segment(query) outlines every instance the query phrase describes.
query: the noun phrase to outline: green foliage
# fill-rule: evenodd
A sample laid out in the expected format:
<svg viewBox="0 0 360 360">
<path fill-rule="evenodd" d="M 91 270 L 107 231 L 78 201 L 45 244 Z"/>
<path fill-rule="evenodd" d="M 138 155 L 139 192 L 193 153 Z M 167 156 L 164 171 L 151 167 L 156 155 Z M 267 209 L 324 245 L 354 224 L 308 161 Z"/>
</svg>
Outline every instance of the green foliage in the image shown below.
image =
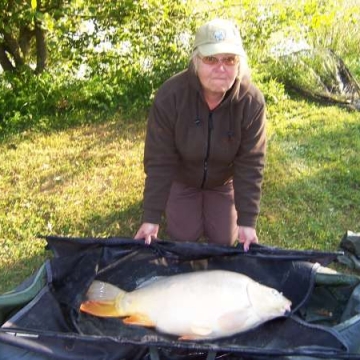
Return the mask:
<svg viewBox="0 0 360 360">
<path fill-rule="evenodd" d="M 20 74 L 4 74 L 2 81 L 2 95 L 0 98 L 0 131 L 10 133 L 20 131 L 28 126 L 30 127 L 35 125 L 41 117 L 48 115 L 54 110 L 48 107 L 52 107 L 54 103 L 54 83 L 47 73 L 35 78 L 26 69 Z"/>
<path fill-rule="evenodd" d="M 61 129 L 72 125 L 89 123 L 101 120 L 106 120 L 107 114 L 111 113 L 118 106 L 113 88 L 108 84 L 102 84 L 98 77 L 93 77 L 87 82 L 74 79 L 70 81 L 62 77 L 58 77 L 46 72 L 34 77 L 29 71 L 24 71 L 21 75 L 5 74 L 3 78 L 3 92 L 0 98 L 0 131 L 1 137 L 31 129 L 35 131 L 48 131 L 52 129 Z"/>
<path fill-rule="evenodd" d="M 262 1 L 209 0 L 201 2 L 177 0 L 97 1 L 49 1 L 39 6 L 40 2 L 23 0 L 14 2 L 2 2 L 0 16 L 0 48 L 5 29 L 19 41 L 22 27 L 33 31 L 37 20 L 45 32 L 48 53 L 47 66 L 44 73 L 35 75 L 33 71 L 38 53 L 37 45 L 32 39 L 23 67 L 18 67 L 15 74 L 0 74 L 0 136 L 28 129 L 47 130 L 104 119 L 119 109 L 126 118 L 137 117 L 143 119 L 158 87 L 169 77 L 187 66 L 195 28 L 208 19 L 221 16 L 235 20 L 239 26 L 255 80 L 259 79 L 262 88 L 268 101 L 280 101 L 285 94 L 283 85 L 287 79 L 305 78 L 307 66 L 318 65 L 314 59 L 307 58 L 304 66 L 298 68 L 292 64 L 271 57 L 276 46 L 303 41 L 314 47 L 330 48 L 343 58 L 353 73 L 359 76 L 360 66 L 357 54 L 360 37 L 357 26 L 360 20 L 360 7 L 357 0 L 315 0 Z"/>
<path fill-rule="evenodd" d="M 360 39 L 356 24 L 360 22 L 360 4 L 358 0 L 348 1 L 339 0 L 325 1 L 318 1 L 308 0 L 300 3 L 295 1 L 277 2 L 258 2 L 244 1 L 240 5 L 229 0 L 228 5 L 236 8 L 236 18 L 241 27 L 245 44 L 254 75 L 262 74 L 261 83 L 267 99 L 271 101 L 283 96 L 284 85 L 292 89 L 301 89 L 306 95 L 323 99 L 328 99 L 345 103 L 356 99 L 356 82 L 360 71 L 358 55 L 358 46 Z M 339 58 L 342 59 L 354 77 L 352 84 L 343 81 L 348 88 L 345 92 L 339 80 Z M 279 91 L 279 97 L 266 91 L 275 91 L 274 84 L 283 84 Z M 349 91 L 351 85 L 354 95 Z"/>
<path fill-rule="evenodd" d="M 307 17 L 308 35 L 309 40 L 315 48 L 330 49 L 337 52 L 347 58 L 353 56 L 359 44 L 359 35 L 356 27 L 360 19 L 360 9 L 358 0 L 333 0 L 322 3 L 321 9 L 313 10 L 311 16 Z"/>
<path fill-rule="evenodd" d="M 177 0 L 166 1 L 161 0 L 143 1 L 104 2 L 100 5 L 90 2 L 88 7 L 82 6 L 77 8 L 76 14 L 71 21 L 67 15 L 75 5 L 59 7 L 57 12 L 44 13 L 44 19 L 47 19 L 48 43 L 51 55 L 46 73 L 35 76 L 29 68 L 13 74 L 4 74 L 0 86 L 4 90 L 0 98 L 0 130 L 3 134 L 12 133 L 30 128 L 35 129 L 57 128 L 76 123 L 81 123 L 106 117 L 107 112 L 113 112 L 119 109 L 128 117 L 144 113 L 151 103 L 155 91 L 164 80 L 187 66 L 190 46 L 189 39 L 194 29 L 193 21 L 188 17 L 189 9 L 184 2 Z M 90 114 L 99 111 L 104 111 L 101 116 L 95 117 Z M 80 67 L 85 68 L 85 74 L 79 76 Z M 58 22 L 53 20 L 58 17 Z"/>
<path fill-rule="evenodd" d="M 190 50 L 189 38 L 193 32 L 194 26 L 189 14 L 189 9 L 184 2 L 175 0 L 169 1 L 159 0 L 141 1 L 133 2 L 129 14 L 121 18 L 122 24 L 115 27 L 110 39 L 114 47 L 105 56 L 113 58 L 107 62 L 108 67 L 106 72 L 102 72 L 102 76 L 118 88 L 122 109 L 129 115 L 139 112 L 139 109 L 147 109 L 151 102 L 155 91 L 167 78 L 186 67 L 188 61 Z M 120 8 L 117 13 L 113 7 L 109 17 L 113 16 L 113 21 L 117 21 L 120 13 L 123 9 L 120 2 Z M 108 16 L 103 24 L 101 15 L 94 20 L 105 27 L 110 21 Z M 91 66 L 94 72 L 99 70 L 92 61 Z"/>
<path fill-rule="evenodd" d="M 344 104 L 356 101 L 360 96 L 360 89 L 357 85 L 355 78 L 346 71 L 345 65 L 332 51 L 308 50 L 304 50 L 280 57 L 273 62 L 273 75 L 290 89 L 294 89 L 314 98 L 316 97 L 324 100 L 337 102 Z"/>
</svg>

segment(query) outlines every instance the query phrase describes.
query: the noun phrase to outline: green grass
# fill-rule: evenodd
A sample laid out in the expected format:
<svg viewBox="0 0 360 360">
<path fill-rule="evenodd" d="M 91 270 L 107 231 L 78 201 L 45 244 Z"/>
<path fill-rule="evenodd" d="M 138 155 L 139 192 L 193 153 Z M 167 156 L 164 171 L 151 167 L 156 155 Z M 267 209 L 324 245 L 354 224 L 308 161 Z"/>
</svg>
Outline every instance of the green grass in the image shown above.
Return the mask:
<svg viewBox="0 0 360 360">
<path fill-rule="evenodd" d="M 263 192 L 262 212 L 259 221 L 259 232 L 261 241 L 267 244 L 296 249 L 336 250 L 341 237 L 349 229 L 355 231 L 359 229 L 360 180 L 360 130 L 359 113 L 346 111 L 337 107 L 327 107 L 300 101 L 289 100 L 269 109 L 268 148 L 267 164 Z"/>
<path fill-rule="evenodd" d="M 45 134 L 25 133 L 0 144 L 0 204 L 2 211 L 0 215 L 0 293 L 10 290 L 37 269 L 51 254 L 45 250 L 45 243 L 37 235 L 92 236 L 117 236 L 132 237 L 140 224 L 142 195 L 144 178 L 142 160 L 145 123 L 140 121 L 124 122 L 118 114 L 112 120 L 105 123 Z M 258 223 L 258 233 L 261 243 L 285 248 L 300 249 L 336 250 L 342 235 L 348 230 L 359 231 L 360 177 L 360 129 L 359 114 L 336 107 L 329 107 L 303 101 L 283 98 L 276 104 L 268 105 L 268 150 L 261 211 Z"/>
<path fill-rule="evenodd" d="M 39 239 L 37 235 L 56 234 L 67 236 L 133 236 L 139 223 L 141 214 L 141 198 L 144 178 L 142 167 L 143 142 L 144 134 L 143 125 L 125 123 L 117 119 L 105 124 L 77 128 L 48 135 L 26 135 L 21 139 L 15 139 L 0 146 L 0 205 L 3 211 L 0 217 L 0 292 L 8 290 L 38 267 L 48 255 L 44 249 L 45 242 Z"/>
</svg>

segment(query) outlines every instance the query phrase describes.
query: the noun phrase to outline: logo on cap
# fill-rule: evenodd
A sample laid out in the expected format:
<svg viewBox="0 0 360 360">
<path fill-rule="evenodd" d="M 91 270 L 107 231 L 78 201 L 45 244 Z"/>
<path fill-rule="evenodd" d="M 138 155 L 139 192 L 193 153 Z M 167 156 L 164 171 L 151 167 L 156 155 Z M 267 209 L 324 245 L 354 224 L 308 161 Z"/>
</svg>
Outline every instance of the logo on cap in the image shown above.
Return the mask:
<svg viewBox="0 0 360 360">
<path fill-rule="evenodd" d="M 214 37 L 215 41 L 220 42 L 224 40 L 225 40 L 226 36 L 226 34 L 225 30 L 215 30 L 213 34 L 213 39 Z"/>
</svg>

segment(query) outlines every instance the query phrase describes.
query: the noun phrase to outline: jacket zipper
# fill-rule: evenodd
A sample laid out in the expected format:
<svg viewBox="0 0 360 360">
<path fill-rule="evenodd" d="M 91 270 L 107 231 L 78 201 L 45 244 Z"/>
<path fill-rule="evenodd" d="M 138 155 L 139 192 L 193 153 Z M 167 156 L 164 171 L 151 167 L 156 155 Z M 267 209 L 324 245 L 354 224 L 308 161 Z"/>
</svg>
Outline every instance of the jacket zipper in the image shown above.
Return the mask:
<svg viewBox="0 0 360 360">
<path fill-rule="evenodd" d="M 208 133 L 207 144 L 206 155 L 204 161 L 204 168 L 203 177 L 201 185 L 201 188 L 203 188 L 205 184 L 207 176 L 208 168 L 208 161 L 210 153 L 211 137 L 211 133 L 213 129 L 213 116 L 212 118 L 213 113 L 211 112 L 209 112 L 208 123 Z"/>
</svg>

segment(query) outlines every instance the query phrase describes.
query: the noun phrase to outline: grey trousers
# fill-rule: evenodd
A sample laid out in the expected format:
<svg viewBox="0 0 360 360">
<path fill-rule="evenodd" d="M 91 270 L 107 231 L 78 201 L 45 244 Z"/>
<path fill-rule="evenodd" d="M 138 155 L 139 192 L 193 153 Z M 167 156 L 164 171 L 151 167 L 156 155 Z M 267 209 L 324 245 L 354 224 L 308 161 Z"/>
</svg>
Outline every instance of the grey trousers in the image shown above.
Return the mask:
<svg viewBox="0 0 360 360">
<path fill-rule="evenodd" d="M 233 182 L 208 190 L 201 189 L 190 187 L 176 181 L 172 185 L 166 208 L 167 233 L 172 240 L 181 241 L 197 241 L 203 236 L 208 243 L 227 245 L 231 245 L 238 239 L 237 213 L 235 208 Z"/>
</svg>

